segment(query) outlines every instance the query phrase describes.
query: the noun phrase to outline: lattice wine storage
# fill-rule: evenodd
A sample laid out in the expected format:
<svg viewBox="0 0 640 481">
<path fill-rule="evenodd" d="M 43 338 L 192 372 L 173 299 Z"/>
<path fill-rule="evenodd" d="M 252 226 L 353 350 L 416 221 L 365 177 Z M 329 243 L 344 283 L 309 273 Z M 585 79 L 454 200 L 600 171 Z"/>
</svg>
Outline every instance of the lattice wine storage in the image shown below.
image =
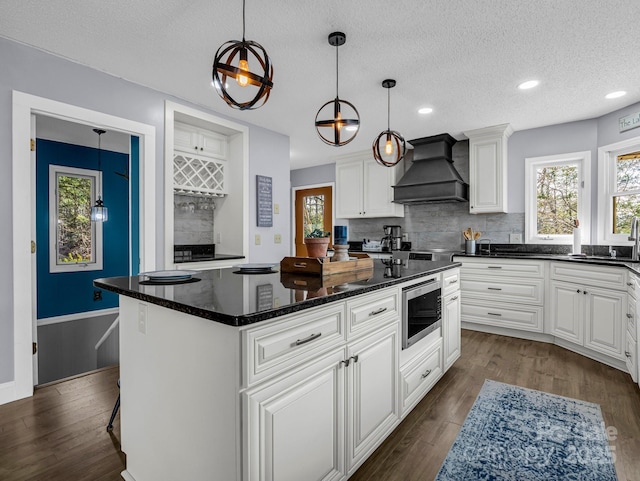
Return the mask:
<svg viewBox="0 0 640 481">
<path fill-rule="evenodd" d="M 178 152 L 174 153 L 174 168 L 173 177 L 174 191 L 178 192 L 211 195 L 223 195 L 227 194 L 225 183 L 225 171 L 227 162 L 224 160 L 203 158 Z"/>
</svg>

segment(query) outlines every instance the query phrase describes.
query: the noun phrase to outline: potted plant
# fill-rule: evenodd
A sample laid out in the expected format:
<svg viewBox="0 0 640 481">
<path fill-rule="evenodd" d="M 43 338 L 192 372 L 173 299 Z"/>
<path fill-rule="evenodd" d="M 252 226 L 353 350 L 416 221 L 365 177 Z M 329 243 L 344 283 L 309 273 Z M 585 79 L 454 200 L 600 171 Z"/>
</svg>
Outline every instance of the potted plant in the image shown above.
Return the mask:
<svg viewBox="0 0 640 481">
<path fill-rule="evenodd" d="M 320 229 L 316 228 L 306 236 L 304 240 L 307 250 L 308 257 L 312 257 L 316 258 L 321 257 L 326 257 L 331 233 L 328 231 L 324 231 Z"/>
</svg>

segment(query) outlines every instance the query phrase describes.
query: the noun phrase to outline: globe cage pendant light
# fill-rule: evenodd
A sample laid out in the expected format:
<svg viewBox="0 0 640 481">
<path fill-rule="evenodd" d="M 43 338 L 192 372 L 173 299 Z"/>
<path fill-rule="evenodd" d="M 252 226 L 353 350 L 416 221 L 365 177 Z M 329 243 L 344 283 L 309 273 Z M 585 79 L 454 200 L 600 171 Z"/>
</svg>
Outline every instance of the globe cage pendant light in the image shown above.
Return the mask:
<svg viewBox="0 0 640 481">
<path fill-rule="evenodd" d="M 90 217 L 92 222 L 106 222 L 108 219 L 108 208 L 104 206 L 103 201 L 101 197 L 101 192 L 102 180 L 98 178 L 98 186 L 100 187 L 95 205 L 91 208 L 91 212 Z M 101 135 L 107 131 L 100 129 L 93 129 L 94 132 L 98 134 L 98 171 L 102 174 L 101 165 Z"/>
<path fill-rule="evenodd" d="M 345 145 L 353 140 L 356 136 L 359 130 L 360 117 L 358 112 L 354 105 L 347 101 L 339 99 L 338 90 L 338 47 L 342 45 L 346 42 L 346 35 L 341 32 L 332 32 L 328 38 L 329 44 L 336 47 L 336 95 L 335 99 L 325 103 L 316 114 L 315 123 L 316 130 L 322 141 L 330 145 L 338 147 Z M 327 120 L 319 120 L 326 107 L 329 107 L 331 118 Z M 345 118 L 343 111 L 345 107 L 354 112 L 349 112 L 349 117 L 355 114 L 355 118 Z M 328 136 L 323 135 L 322 129 L 331 129 L 331 134 Z M 347 133 L 343 135 L 343 131 L 352 133 L 350 137 Z"/>
<path fill-rule="evenodd" d="M 252 110 L 263 106 L 268 100 L 273 84 L 273 67 L 270 59 L 265 49 L 259 43 L 245 40 L 245 0 L 242 1 L 243 9 L 242 18 L 243 26 L 242 41 L 232 40 L 225 43 L 217 50 L 212 70 L 213 85 L 220 96 L 230 107 L 241 110 Z M 258 88 L 254 96 L 248 100 L 238 100 L 229 93 L 230 86 L 226 79 L 234 79 L 241 88 L 237 91 L 239 95 L 249 86 Z M 253 67 L 260 66 L 260 73 L 255 73 L 249 70 L 250 60 Z M 232 64 L 237 60 L 237 66 Z M 253 87 L 249 92 L 253 92 Z"/>
<path fill-rule="evenodd" d="M 376 161 L 381 165 L 388 167 L 396 166 L 404 157 L 406 153 L 406 143 L 404 139 L 398 132 L 390 130 L 390 89 L 396 85 L 396 81 L 392 79 L 387 79 L 382 82 L 382 86 L 387 89 L 388 95 L 388 121 L 387 130 L 380 133 L 373 143 L 373 154 Z M 380 145 L 383 144 L 382 151 Z"/>
</svg>

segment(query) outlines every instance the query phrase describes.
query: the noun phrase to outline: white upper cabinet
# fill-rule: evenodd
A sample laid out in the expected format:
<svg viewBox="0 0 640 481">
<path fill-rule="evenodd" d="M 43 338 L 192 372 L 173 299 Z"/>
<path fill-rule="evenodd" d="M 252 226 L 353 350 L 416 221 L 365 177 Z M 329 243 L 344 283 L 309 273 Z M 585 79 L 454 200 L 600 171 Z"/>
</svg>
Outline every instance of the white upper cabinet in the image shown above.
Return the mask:
<svg viewBox="0 0 640 481">
<path fill-rule="evenodd" d="M 496 126 L 464 132 L 469 139 L 469 166 L 470 170 L 469 189 L 470 214 L 486 213 L 500 213 L 507 212 L 507 152 L 508 138 L 514 131 L 508 123 Z"/>
<path fill-rule="evenodd" d="M 345 161 L 337 161 L 336 166 L 336 218 L 395 217 L 404 217 L 404 205 L 393 203 L 393 186 L 401 175 L 402 163 L 397 166 L 389 168 L 381 166 L 371 157 L 361 153 L 360 158 Z"/>
<path fill-rule="evenodd" d="M 203 156 L 212 157 L 220 159 L 226 159 L 227 155 L 227 147 L 228 141 L 226 136 L 214 132 L 178 122 L 175 122 L 174 137 L 174 146 L 175 150 Z"/>
</svg>

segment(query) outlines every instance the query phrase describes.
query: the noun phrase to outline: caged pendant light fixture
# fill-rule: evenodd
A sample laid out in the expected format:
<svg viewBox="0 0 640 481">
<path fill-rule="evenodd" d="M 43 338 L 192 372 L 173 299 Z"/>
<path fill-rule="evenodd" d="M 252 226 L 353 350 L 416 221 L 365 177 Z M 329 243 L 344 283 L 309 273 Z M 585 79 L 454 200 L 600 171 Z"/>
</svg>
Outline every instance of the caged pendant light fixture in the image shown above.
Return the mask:
<svg viewBox="0 0 640 481">
<path fill-rule="evenodd" d="M 316 115 L 315 124 L 316 130 L 322 141 L 330 145 L 338 147 L 345 145 L 353 140 L 358 133 L 360 120 L 358 112 L 354 105 L 347 101 L 339 99 L 338 90 L 338 47 L 342 45 L 346 42 L 346 35 L 341 32 L 332 32 L 328 38 L 329 44 L 336 47 L 336 98 L 324 104 L 319 110 Z M 328 116 L 332 116 L 326 120 L 319 120 L 323 116 Z M 323 135 L 323 131 L 329 129 L 328 135 Z"/>
<path fill-rule="evenodd" d="M 101 196 L 102 184 L 102 180 L 100 176 L 97 183 L 99 188 L 97 199 L 95 205 L 91 208 L 91 212 L 90 217 L 92 222 L 106 222 L 108 219 L 108 208 L 104 206 Z M 98 134 L 98 167 L 99 175 L 102 176 L 101 163 L 101 135 L 105 133 L 105 130 L 96 128 L 92 130 Z"/>
<path fill-rule="evenodd" d="M 270 59 L 265 49 L 259 44 L 250 40 L 245 40 L 245 0 L 243 0 L 242 20 L 243 26 L 242 41 L 232 40 L 225 43 L 217 50 L 212 70 L 213 85 L 220 96 L 230 107 L 241 110 L 252 110 L 263 106 L 268 100 L 273 84 L 273 67 Z M 251 71 L 250 67 L 256 69 L 260 67 L 258 71 Z M 228 77 L 236 82 L 227 82 Z M 231 93 L 232 90 L 236 93 L 234 97 Z"/>
<path fill-rule="evenodd" d="M 373 154 L 375 159 L 379 164 L 388 167 L 396 166 L 404 157 L 406 152 L 406 143 L 403 137 L 398 132 L 390 130 L 390 89 L 396 85 L 396 81 L 392 79 L 387 79 L 382 82 L 382 86 L 387 89 L 388 95 L 388 121 L 387 130 L 380 133 L 373 143 Z"/>
</svg>

